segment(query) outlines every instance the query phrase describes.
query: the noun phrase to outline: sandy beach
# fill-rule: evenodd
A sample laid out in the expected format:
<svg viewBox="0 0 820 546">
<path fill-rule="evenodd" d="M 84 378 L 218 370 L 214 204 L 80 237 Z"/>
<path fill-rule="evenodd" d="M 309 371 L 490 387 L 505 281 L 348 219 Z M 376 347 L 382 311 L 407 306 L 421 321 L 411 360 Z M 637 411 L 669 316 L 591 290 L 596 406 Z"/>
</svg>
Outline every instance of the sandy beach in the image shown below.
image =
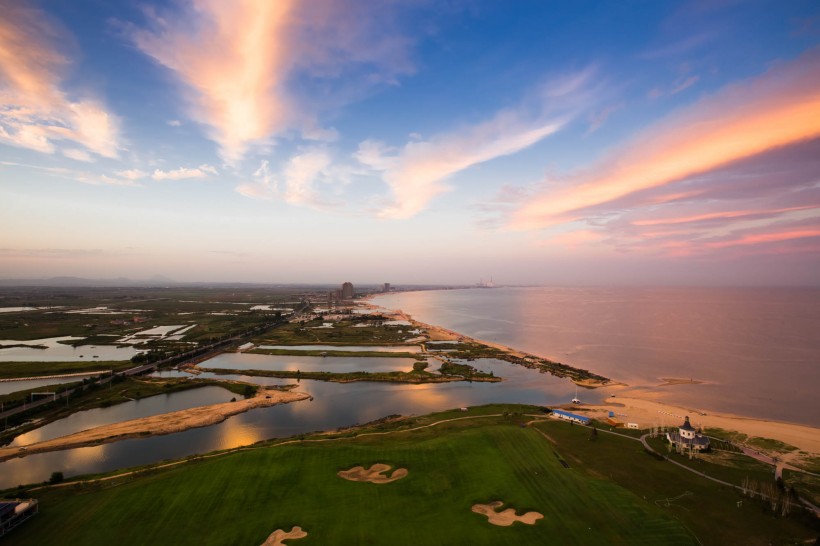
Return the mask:
<svg viewBox="0 0 820 546">
<path fill-rule="evenodd" d="M 252 409 L 303 400 L 311 397 L 307 393 L 260 388 L 255 397 L 224 403 L 204 406 L 101 426 L 61 437 L 29 445 L 24 448 L 16 447 L 0 448 L 0 461 L 29 454 L 66 449 L 113 442 L 135 437 L 142 437 L 175 433 L 194 428 L 212 425 L 223 421 L 229 417 Z"/>
<path fill-rule="evenodd" d="M 689 416 L 694 425 L 706 428 L 717 428 L 742 433 L 751 438 L 773 439 L 798 448 L 790 452 L 767 452 L 788 463 L 799 464 L 800 460 L 820 457 L 820 429 L 805 425 L 747 417 L 725 413 L 707 413 L 666 403 L 657 399 L 663 396 L 662 391 L 640 391 L 643 396 L 639 396 L 626 385 L 614 381 L 604 384 L 590 379 L 590 381 L 573 381 L 582 387 L 591 388 L 608 387 L 621 394 L 606 399 L 605 404 L 573 406 L 593 417 L 604 420 L 610 411 L 615 412 L 617 421 L 635 423 L 641 428 L 648 428 L 654 425 L 677 426 L 681 424 L 685 416 Z M 400 310 L 384 310 L 366 302 L 365 306 L 390 315 L 396 319 L 410 321 L 414 326 L 426 330 L 430 340 L 453 340 L 472 341 L 501 350 L 520 358 L 531 356 L 538 357 L 503 345 L 473 338 L 441 327 L 420 322 Z M 700 380 L 688 378 L 662 377 L 657 387 L 666 387 L 685 384 L 704 384 Z"/>
<path fill-rule="evenodd" d="M 775 454 L 785 462 L 796 462 L 800 457 L 820 455 L 820 429 L 798 424 L 751 418 L 731 414 L 711 413 L 704 414 L 691 409 L 646 399 L 616 396 L 607 398 L 604 405 L 582 405 L 576 407 L 585 414 L 601 420 L 606 419 L 610 410 L 616 414 L 616 420 L 626 423 L 637 423 L 640 428 L 664 425 L 668 427 L 675 427 L 682 424 L 685 416 L 689 416 L 692 424 L 697 427 L 722 429 L 739 432 L 750 437 L 774 439 L 797 448 L 789 453 L 759 450 L 771 454 Z"/>
</svg>

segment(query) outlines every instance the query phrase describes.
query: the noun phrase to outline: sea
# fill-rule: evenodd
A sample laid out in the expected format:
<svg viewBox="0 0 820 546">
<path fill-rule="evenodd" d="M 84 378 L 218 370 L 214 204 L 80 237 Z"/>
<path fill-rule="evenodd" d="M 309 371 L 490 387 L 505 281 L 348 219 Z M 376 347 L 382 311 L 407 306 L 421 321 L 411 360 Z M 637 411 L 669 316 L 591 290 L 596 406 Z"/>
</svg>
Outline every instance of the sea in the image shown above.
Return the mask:
<svg viewBox="0 0 820 546">
<path fill-rule="evenodd" d="M 544 287 L 502 287 L 389 293 L 375 297 L 371 303 L 390 309 L 401 309 L 418 321 L 441 326 L 475 338 L 495 342 L 593 372 L 630 385 L 630 391 L 688 408 L 805 424 L 820 428 L 820 288 Z M 666 378 L 701 382 L 668 385 Z"/>
</svg>

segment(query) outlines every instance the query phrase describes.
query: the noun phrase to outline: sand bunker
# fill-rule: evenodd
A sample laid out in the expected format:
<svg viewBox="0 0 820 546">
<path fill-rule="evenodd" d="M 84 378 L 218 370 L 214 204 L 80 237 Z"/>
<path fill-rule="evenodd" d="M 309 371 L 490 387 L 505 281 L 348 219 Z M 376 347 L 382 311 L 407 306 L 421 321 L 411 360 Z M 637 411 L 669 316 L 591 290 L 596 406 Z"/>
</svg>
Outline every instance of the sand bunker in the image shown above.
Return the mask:
<svg viewBox="0 0 820 546">
<path fill-rule="evenodd" d="M 496 510 L 505 504 L 501 501 L 497 501 L 487 504 L 474 504 L 471 511 L 487 516 L 490 524 L 501 526 L 509 526 L 518 521 L 532 526 L 538 520 L 544 517 L 541 513 L 535 512 L 528 512 L 520 516 L 516 515 L 516 509 L 509 508 L 497 513 Z"/>
<path fill-rule="evenodd" d="M 286 532 L 280 529 L 275 530 L 266 540 L 261 546 L 285 546 L 283 542 L 284 540 L 293 539 L 298 539 L 306 537 L 307 533 L 298 526 L 294 526 L 290 532 Z"/>
<path fill-rule="evenodd" d="M 339 471 L 338 476 L 351 481 L 364 482 L 369 482 L 379 484 L 390 483 L 406 477 L 408 473 L 407 469 L 401 468 L 396 469 L 389 477 L 385 473 L 391 469 L 391 465 L 381 464 L 374 464 L 368 469 L 358 466 L 346 471 Z"/>
</svg>

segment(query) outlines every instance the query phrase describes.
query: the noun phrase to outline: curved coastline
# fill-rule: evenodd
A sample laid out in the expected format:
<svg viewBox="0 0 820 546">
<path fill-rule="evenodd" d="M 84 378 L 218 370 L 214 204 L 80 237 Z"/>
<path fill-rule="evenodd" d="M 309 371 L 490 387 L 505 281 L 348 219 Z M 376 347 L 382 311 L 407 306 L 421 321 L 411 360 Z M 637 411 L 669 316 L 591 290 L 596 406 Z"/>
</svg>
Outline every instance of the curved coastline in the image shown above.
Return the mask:
<svg viewBox="0 0 820 546">
<path fill-rule="evenodd" d="M 654 424 L 664 422 L 668 426 L 673 425 L 673 416 L 697 415 L 705 427 L 711 427 L 740 432 L 750 440 L 759 439 L 767 440 L 772 439 L 797 449 L 783 451 L 773 450 L 763 450 L 765 454 L 787 465 L 814 465 L 820 456 L 820 428 L 804 424 L 781 420 L 765 419 L 723 412 L 705 412 L 658 400 L 659 393 L 637 390 L 626 384 L 605 378 L 601 380 L 578 380 L 570 378 L 576 384 L 585 388 L 612 387 L 617 394 L 611 393 L 602 405 L 569 404 L 565 406 L 604 420 L 611 412 L 624 418 L 630 416 L 624 412 L 627 407 L 633 418 L 642 420 L 641 427 L 650 427 Z M 374 296 L 367 296 L 359 305 L 388 314 L 396 319 L 407 321 L 417 327 L 426 329 L 431 340 L 469 341 L 495 348 L 523 361 L 517 363 L 525 365 L 528 359 L 550 360 L 508 346 L 475 338 L 440 326 L 424 323 L 413 318 L 403 310 L 384 307 L 370 303 Z M 710 383 L 697 379 L 662 377 L 657 387 L 666 387 L 678 385 L 699 385 Z"/>
</svg>

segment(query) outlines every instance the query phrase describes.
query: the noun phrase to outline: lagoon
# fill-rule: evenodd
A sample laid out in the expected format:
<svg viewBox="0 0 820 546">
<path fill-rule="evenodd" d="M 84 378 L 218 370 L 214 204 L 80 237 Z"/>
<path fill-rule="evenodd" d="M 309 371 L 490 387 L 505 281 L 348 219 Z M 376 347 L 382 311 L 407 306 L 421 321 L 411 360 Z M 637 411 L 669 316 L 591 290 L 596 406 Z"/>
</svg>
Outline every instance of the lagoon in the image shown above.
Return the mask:
<svg viewBox="0 0 820 546">
<path fill-rule="evenodd" d="M 555 404 L 569 402 L 576 389 L 570 381 L 502 361 L 491 359 L 481 359 L 470 364 L 507 380 L 499 383 L 483 383 L 461 382 L 418 385 L 368 382 L 340 383 L 306 380 L 298 381 L 238 375 L 216 375 L 205 373 L 198 376 L 204 378 L 232 379 L 265 385 L 298 384 L 298 390 L 312 394 L 314 400 L 257 409 L 234 416 L 219 424 L 169 435 L 127 440 L 109 444 L 32 455 L 0 463 L 0 489 L 20 484 L 46 480 L 53 471 L 61 471 L 68 477 L 88 473 L 95 473 L 240 446 L 275 437 L 285 437 L 314 431 L 329 430 L 367 422 L 392 414 L 417 415 L 458 407 L 494 403 Z M 599 391 L 583 391 L 580 396 L 584 402 L 595 403 L 602 401 L 603 392 Z M 182 371 L 161 372 L 161 376 L 178 376 Z"/>
</svg>

